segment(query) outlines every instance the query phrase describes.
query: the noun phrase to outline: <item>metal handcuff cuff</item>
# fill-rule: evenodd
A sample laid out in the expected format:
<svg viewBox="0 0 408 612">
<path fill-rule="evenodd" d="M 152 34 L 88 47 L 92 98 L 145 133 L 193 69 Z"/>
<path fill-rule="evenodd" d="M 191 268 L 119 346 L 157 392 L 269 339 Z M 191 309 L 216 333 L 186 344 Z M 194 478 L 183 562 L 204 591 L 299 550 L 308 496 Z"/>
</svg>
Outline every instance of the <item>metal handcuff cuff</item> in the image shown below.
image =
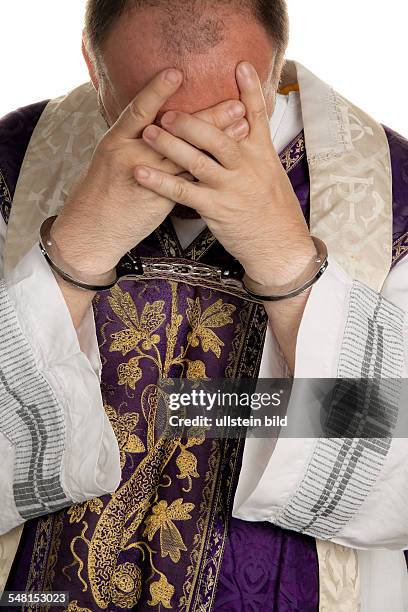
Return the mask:
<svg viewBox="0 0 408 612">
<path fill-rule="evenodd" d="M 147 274 L 175 274 L 190 280 L 202 278 L 219 282 L 226 287 L 244 290 L 253 300 L 261 303 L 278 301 L 292 298 L 306 291 L 316 283 L 328 267 L 328 256 L 326 244 L 315 236 L 311 237 L 316 248 L 316 255 L 310 263 L 306 271 L 302 271 L 301 278 L 293 281 L 288 286 L 280 287 L 278 292 L 273 291 L 268 295 L 261 295 L 248 288 L 247 284 L 254 282 L 249 279 L 245 280 L 244 270 L 240 264 L 234 269 L 224 269 L 197 263 L 186 263 L 177 261 L 168 263 L 144 262 L 137 256 L 130 252 L 124 256 L 114 270 L 105 274 L 92 277 L 81 281 L 77 272 L 71 268 L 57 256 L 58 246 L 50 237 L 50 230 L 57 217 L 53 216 L 45 220 L 40 229 L 39 246 L 44 257 L 52 270 L 67 283 L 82 290 L 96 292 L 109 290 L 120 280 L 137 280 Z"/>
</svg>

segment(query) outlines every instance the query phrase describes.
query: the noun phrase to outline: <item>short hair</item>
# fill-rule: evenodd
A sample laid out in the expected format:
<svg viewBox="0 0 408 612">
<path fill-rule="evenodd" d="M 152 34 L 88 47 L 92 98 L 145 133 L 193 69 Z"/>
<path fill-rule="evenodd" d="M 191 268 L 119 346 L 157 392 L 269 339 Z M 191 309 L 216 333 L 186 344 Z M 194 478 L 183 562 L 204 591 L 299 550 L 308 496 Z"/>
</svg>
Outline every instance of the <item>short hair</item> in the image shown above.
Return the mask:
<svg viewBox="0 0 408 612">
<path fill-rule="evenodd" d="M 173 30 L 168 37 L 168 41 L 164 41 L 166 45 L 171 41 L 174 49 L 174 32 L 178 16 L 185 25 L 186 19 L 185 10 L 191 16 L 194 26 L 194 13 L 205 14 L 206 7 L 211 6 L 227 7 L 252 14 L 259 23 L 263 25 L 275 44 L 277 63 L 281 64 L 288 43 L 289 33 L 289 23 L 286 0 L 158 0 L 87 0 L 87 5 L 85 21 L 85 31 L 87 43 L 90 52 L 96 57 L 100 54 L 103 44 L 114 25 L 125 12 L 137 9 L 160 7 L 172 14 Z M 189 38 L 191 44 L 184 44 L 180 50 L 201 52 L 205 51 L 205 44 L 208 40 L 208 47 L 213 46 L 220 40 L 220 20 L 215 21 L 214 26 L 210 27 L 211 20 L 207 20 L 201 36 L 201 44 L 191 45 L 194 40 L 194 35 Z M 181 26 L 179 34 L 183 38 L 183 30 Z"/>
</svg>

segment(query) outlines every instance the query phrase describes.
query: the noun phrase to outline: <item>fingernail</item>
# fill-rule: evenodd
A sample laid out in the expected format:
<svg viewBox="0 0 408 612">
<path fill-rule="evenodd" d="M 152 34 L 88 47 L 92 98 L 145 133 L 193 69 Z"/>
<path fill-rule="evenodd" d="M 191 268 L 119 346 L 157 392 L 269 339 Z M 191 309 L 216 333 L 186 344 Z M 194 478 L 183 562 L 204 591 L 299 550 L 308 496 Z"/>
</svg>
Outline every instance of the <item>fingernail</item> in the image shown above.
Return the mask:
<svg viewBox="0 0 408 612">
<path fill-rule="evenodd" d="M 240 74 L 244 77 L 248 77 L 252 76 L 252 66 L 247 62 L 242 62 L 239 66 L 239 70 Z"/>
<path fill-rule="evenodd" d="M 236 103 L 238 104 L 234 104 L 229 110 L 230 110 L 230 113 L 233 118 L 237 118 L 241 117 L 244 113 L 244 109 L 243 105 Z"/>
<path fill-rule="evenodd" d="M 162 118 L 162 122 L 169 124 L 173 123 L 176 119 L 177 115 L 177 113 L 173 111 L 170 111 L 165 113 Z"/>
<path fill-rule="evenodd" d="M 244 134 L 248 132 L 248 125 L 246 121 L 240 121 L 233 129 L 234 135 L 238 137 L 238 136 L 242 136 Z"/>
<path fill-rule="evenodd" d="M 139 168 L 137 169 L 136 170 L 136 178 L 139 179 L 148 179 L 150 176 L 150 172 L 148 169 L 144 168 Z"/>
<path fill-rule="evenodd" d="M 171 84 L 172 85 L 176 85 L 180 80 L 180 73 L 173 69 L 169 69 L 166 73 L 165 77 L 167 82 Z"/>
<path fill-rule="evenodd" d="M 155 126 L 151 125 L 144 130 L 143 135 L 146 139 L 153 140 L 157 138 L 160 132 L 159 128 Z"/>
</svg>

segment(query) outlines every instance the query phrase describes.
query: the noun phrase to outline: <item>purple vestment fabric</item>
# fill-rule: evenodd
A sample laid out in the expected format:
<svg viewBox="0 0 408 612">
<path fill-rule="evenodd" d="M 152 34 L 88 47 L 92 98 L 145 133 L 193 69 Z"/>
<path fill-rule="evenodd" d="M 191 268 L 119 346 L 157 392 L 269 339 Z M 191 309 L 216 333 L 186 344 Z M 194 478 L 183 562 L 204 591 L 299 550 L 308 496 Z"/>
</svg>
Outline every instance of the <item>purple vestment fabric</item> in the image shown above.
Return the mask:
<svg viewBox="0 0 408 612">
<path fill-rule="evenodd" d="M 283 530 L 268 523 L 251 523 L 231 518 L 231 504 L 239 472 L 243 441 L 224 440 L 216 444 L 197 431 L 194 438 L 165 443 L 156 437 L 156 423 L 163 409 L 156 383 L 159 377 L 257 378 L 267 319 L 262 308 L 207 284 L 192 286 L 175 279 L 144 282 L 122 282 L 111 292 L 100 293 L 93 304 L 103 366 L 102 396 L 121 448 L 123 479 L 117 494 L 27 522 L 6 590 L 69 590 L 73 602 L 68 610 L 150 610 L 167 608 L 190 611 L 315 611 L 318 607 L 318 565 L 314 538 Z M 27 144 L 45 104 L 37 104 L 7 116 L 0 124 L 0 207 L 7 222 L 14 189 Z M 169 221 L 135 249 L 140 256 L 164 259 L 170 257 L 200 261 L 207 264 L 231 264 L 230 257 L 206 231 L 183 252 Z M 394 265 L 405 254 L 404 242 L 408 229 L 406 199 L 408 142 L 387 130 L 393 161 L 394 195 Z M 307 219 L 309 212 L 309 178 L 302 134 L 286 149 L 286 169 Z"/>
</svg>

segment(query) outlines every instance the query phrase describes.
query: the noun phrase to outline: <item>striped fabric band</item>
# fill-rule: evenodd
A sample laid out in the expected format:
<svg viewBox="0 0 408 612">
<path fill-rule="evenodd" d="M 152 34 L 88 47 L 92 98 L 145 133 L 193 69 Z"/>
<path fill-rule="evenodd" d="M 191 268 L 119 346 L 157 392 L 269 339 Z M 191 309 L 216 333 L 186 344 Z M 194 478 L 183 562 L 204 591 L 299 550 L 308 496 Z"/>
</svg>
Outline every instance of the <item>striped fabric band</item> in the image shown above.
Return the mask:
<svg viewBox="0 0 408 612">
<path fill-rule="evenodd" d="M 321 539 L 332 538 L 341 531 L 358 511 L 375 483 L 387 457 L 397 421 L 400 400 L 401 382 L 404 355 L 403 338 L 404 312 L 359 282 L 354 282 L 351 290 L 348 316 L 342 343 L 338 368 L 338 378 L 326 416 L 325 429 L 326 437 L 319 439 L 305 475 L 296 492 L 275 522 L 284 528 L 300 531 Z"/>
<path fill-rule="evenodd" d="M 63 410 L 59 404 L 50 386 L 37 368 L 31 348 L 22 332 L 14 309 L 9 299 L 4 281 L 0 281 L 0 431 L 15 446 L 14 496 L 17 509 L 23 519 L 27 520 L 37 516 L 58 510 L 72 503 L 61 486 L 60 473 L 65 440 L 65 430 Z"/>
</svg>

